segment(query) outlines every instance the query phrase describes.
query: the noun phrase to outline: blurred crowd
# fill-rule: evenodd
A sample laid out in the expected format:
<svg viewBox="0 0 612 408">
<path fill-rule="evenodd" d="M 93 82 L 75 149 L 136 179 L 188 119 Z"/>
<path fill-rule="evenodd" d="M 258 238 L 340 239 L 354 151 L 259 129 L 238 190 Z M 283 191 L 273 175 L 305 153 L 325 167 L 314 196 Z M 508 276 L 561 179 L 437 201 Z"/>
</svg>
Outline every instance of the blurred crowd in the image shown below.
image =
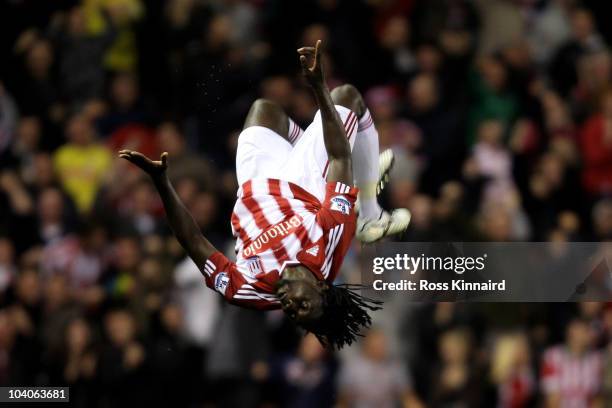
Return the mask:
<svg viewBox="0 0 612 408">
<path fill-rule="evenodd" d="M 604 241 L 612 238 L 612 30 L 604 2 L 569 0 L 9 0 L 1 2 L 0 75 L 0 385 L 68 385 L 74 407 L 161 406 L 422 407 L 612 407 L 612 306 L 605 303 L 549 304 L 391 304 L 373 318 L 377 326 L 357 345 L 338 354 L 324 351 L 313 336 L 303 336 L 278 311 L 264 314 L 223 304 L 219 296 L 206 288 L 198 269 L 185 255 L 164 222 L 163 209 L 151 183 L 130 164 L 115 157 L 118 149 L 129 148 L 153 156 L 169 151 L 169 174 L 180 196 L 208 238 L 230 256 L 233 248 L 229 219 L 237 188 L 234 164 L 237 137 L 249 106 L 258 96 L 275 100 L 304 128 L 317 108 L 299 73 L 295 48 L 323 39 L 328 86 L 352 83 L 362 91 L 380 134 L 381 148 L 393 148 L 397 157 L 390 184 L 381 198 L 386 208 L 409 207 L 413 221 L 402 241 Z M 345 278 L 357 268 L 350 254 L 344 270 Z"/>
</svg>

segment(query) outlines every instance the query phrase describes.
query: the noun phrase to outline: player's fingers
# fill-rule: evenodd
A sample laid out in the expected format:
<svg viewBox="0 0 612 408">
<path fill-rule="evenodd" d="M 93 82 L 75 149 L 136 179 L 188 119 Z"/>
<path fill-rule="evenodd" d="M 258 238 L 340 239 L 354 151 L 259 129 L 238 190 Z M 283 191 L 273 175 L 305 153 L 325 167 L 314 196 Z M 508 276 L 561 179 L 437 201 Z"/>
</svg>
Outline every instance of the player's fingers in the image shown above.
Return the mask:
<svg viewBox="0 0 612 408">
<path fill-rule="evenodd" d="M 128 161 L 132 163 L 136 164 L 136 162 L 132 156 L 128 154 L 123 154 L 119 156 L 119 157 Z"/>
<path fill-rule="evenodd" d="M 144 159 L 148 160 L 148 158 L 141 153 L 139 152 L 133 151 L 129 153 L 131 154 L 130 155 L 137 158 Z"/>
<path fill-rule="evenodd" d="M 133 162 L 140 165 L 147 164 L 152 164 L 152 161 L 140 152 L 131 152 L 130 157 Z"/>
<path fill-rule="evenodd" d="M 164 168 L 167 164 L 167 160 L 168 154 L 167 152 L 163 152 L 161 156 L 161 163 Z"/>
<path fill-rule="evenodd" d="M 322 48 L 321 43 L 322 45 L 322 41 L 320 40 L 318 40 L 315 47 L 315 66 L 318 60 L 319 62 Z"/>
<path fill-rule="evenodd" d="M 119 152 L 119 157 L 129 159 L 131 156 L 131 151 L 127 150 L 123 150 Z"/>
<path fill-rule="evenodd" d="M 316 51 L 317 50 L 313 47 L 302 47 L 298 49 L 297 52 L 302 55 L 314 55 Z"/>
</svg>

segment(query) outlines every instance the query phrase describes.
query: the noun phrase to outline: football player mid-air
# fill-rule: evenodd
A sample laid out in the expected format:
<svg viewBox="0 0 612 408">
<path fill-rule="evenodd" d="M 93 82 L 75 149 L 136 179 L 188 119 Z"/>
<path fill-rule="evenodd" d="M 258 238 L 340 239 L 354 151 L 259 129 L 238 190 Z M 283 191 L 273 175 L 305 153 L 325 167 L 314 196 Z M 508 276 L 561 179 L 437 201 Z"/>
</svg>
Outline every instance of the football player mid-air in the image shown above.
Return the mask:
<svg viewBox="0 0 612 408">
<path fill-rule="evenodd" d="M 333 285 L 354 235 L 363 242 L 373 242 L 385 236 L 405 231 L 411 218 L 406 209 L 395 210 L 390 214 L 382 210 L 377 201 L 377 191 L 384 181 L 393 161 L 393 155 L 389 149 L 379 156 L 378 134 L 362 97 L 352 85 L 342 85 L 330 93 L 326 85 L 321 64 L 321 41 L 314 46 L 297 49 L 303 74 L 312 90 L 319 109 L 312 123 L 303 131 L 276 103 L 262 99 L 255 101 L 249 112 L 238 140 L 236 171 L 239 188 L 231 219 L 232 232 L 236 240 L 236 261 L 232 262 L 207 240 L 179 198 L 167 176 L 167 153 L 163 153 L 159 161 L 152 161 L 137 151 L 121 150 L 118 155 L 138 166 L 150 176 L 162 199 L 169 224 L 178 240 L 201 271 L 208 286 L 223 295 L 230 303 L 244 307 L 267 310 L 280 308 L 298 325 L 317 336 L 324 345 L 339 348 L 352 343 L 363 327 L 368 327 L 371 321 L 368 311 L 379 309 L 380 302 L 361 296 L 354 285 Z M 359 218 L 355 209 L 358 200 Z"/>
</svg>

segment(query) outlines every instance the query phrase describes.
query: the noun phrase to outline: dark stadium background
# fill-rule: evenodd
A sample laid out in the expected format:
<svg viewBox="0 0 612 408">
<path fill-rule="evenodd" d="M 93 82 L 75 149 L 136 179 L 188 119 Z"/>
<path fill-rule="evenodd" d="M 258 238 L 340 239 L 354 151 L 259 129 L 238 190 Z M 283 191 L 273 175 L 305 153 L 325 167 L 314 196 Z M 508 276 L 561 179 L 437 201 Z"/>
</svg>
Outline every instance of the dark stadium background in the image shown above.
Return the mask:
<svg viewBox="0 0 612 408">
<path fill-rule="evenodd" d="M 410 207 L 414 217 L 404 241 L 598 241 L 612 238 L 612 120 L 611 56 L 612 28 L 605 1 L 543 0 L 321 0 L 317 1 L 245 0 L 5 0 L 0 4 L 0 371 L 0 385 L 70 385 L 72 405 L 80 407 L 143 406 L 319 407 L 332 405 L 364 407 L 417 406 L 445 407 L 612 406 L 612 309 L 607 303 L 551 304 L 392 304 L 374 317 L 375 327 L 362 343 L 340 353 L 325 353 L 313 337 L 303 337 L 277 312 L 263 314 L 221 304 L 221 298 L 209 291 L 168 230 L 156 192 L 142 174 L 114 154 L 124 146 L 153 155 L 169 151 L 172 180 L 212 243 L 232 254 L 229 218 L 237 186 L 233 166 L 237 136 L 250 103 L 260 96 L 279 102 L 302 127 L 310 122 L 316 107 L 299 77 L 295 48 L 323 39 L 329 86 L 352 82 L 363 92 L 380 132 L 381 147 L 393 147 L 398 161 L 382 200 L 386 207 Z M 357 244 L 344 265 L 343 280 L 357 278 Z M 582 379 L 576 387 L 567 378 Z"/>
</svg>

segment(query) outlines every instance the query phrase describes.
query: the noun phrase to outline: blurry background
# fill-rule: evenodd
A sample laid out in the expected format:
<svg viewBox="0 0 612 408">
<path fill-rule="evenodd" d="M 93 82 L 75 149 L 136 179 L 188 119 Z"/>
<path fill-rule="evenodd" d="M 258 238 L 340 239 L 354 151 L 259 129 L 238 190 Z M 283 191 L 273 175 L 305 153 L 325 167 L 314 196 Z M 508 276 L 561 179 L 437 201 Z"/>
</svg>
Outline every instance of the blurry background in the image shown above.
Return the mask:
<svg viewBox="0 0 612 408">
<path fill-rule="evenodd" d="M 414 221 L 402 240 L 587 241 L 612 239 L 612 147 L 611 28 L 604 1 L 540 0 L 289 0 L 5 0 L 0 4 L 0 230 L 0 385 L 70 385 L 72 405 L 87 407 L 132 406 L 323 406 L 390 407 L 400 405 L 441 407 L 612 406 L 612 308 L 605 303 L 553 304 L 390 304 L 374 318 L 376 326 L 363 342 L 341 353 L 325 353 L 313 337 L 300 335 L 279 312 L 259 313 L 221 304 L 221 297 L 206 288 L 198 270 L 185 256 L 164 222 L 161 204 L 148 179 L 114 153 L 124 147 L 154 156 L 168 150 L 171 176 L 181 197 L 213 244 L 233 253 L 229 219 L 237 188 L 234 167 L 236 140 L 251 102 L 259 96 L 277 101 L 305 128 L 313 116 L 316 106 L 300 78 L 295 48 L 323 39 L 329 86 L 352 82 L 363 92 L 380 133 L 381 148 L 394 148 L 397 162 L 382 202 L 388 207 L 410 207 Z M 356 271 L 357 243 L 345 262 L 343 280 Z"/>
</svg>

